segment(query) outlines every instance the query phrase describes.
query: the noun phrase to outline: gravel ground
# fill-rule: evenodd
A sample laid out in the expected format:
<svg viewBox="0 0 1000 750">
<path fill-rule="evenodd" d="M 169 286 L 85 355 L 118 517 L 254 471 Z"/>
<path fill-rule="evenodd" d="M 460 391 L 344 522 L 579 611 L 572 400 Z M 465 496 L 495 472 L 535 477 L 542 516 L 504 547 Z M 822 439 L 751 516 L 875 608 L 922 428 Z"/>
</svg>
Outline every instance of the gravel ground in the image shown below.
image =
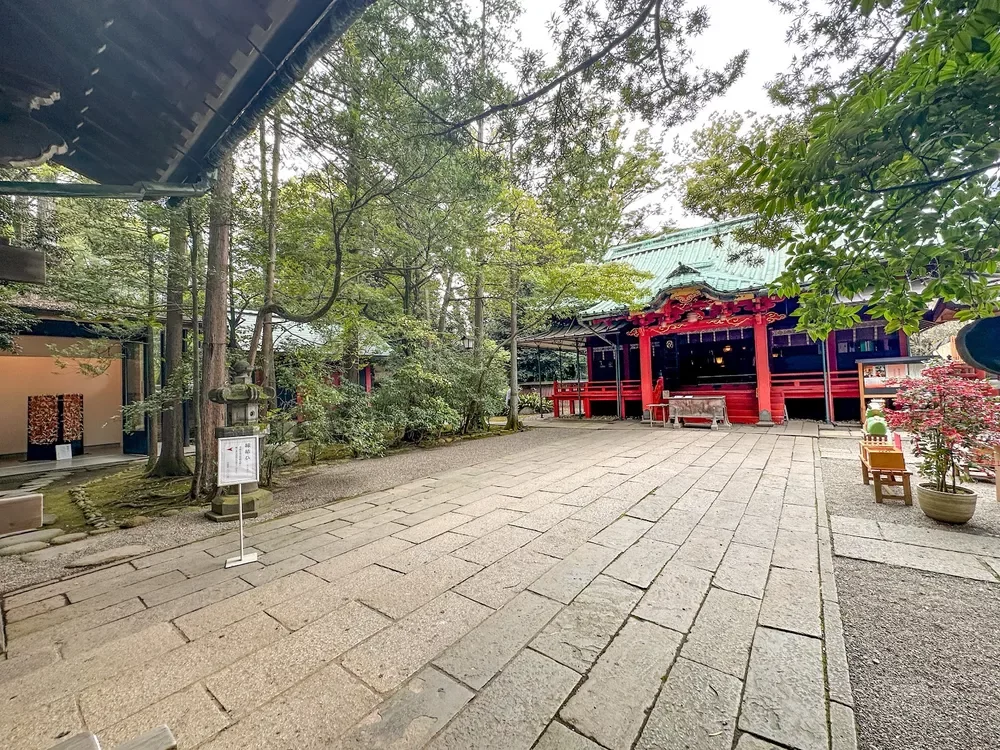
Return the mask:
<svg viewBox="0 0 1000 750">
<path fill-rule="evenodd" d="M 567 432 L 547 429 L 525 431 L 517 434 L 470 440 L 431 449 L 411 449 L 377 459 L 340 461 L 293 474 L 275 482 L 275 509 L 249 523 L 260 522 L 345 498 L 389 488 L 416 479 L 451 469 L 475 464 L 543 446 Z M 178 516 L 156 519 L 150 524 L 132 529 L 123 529 L 96 537 L 86 549 L 59 559 L 45 562 L 25 563 L 16 556 L 0 558 L 0 593 L 83 571 L 64 567 L 65 563 L 85 554 L 126 545 L 144 545 L 154 552 L 226 532 L 238 526 L 238 522 L 214 523 L 204 519 L 201 509 L 192 509 Z"/>
<path fill-rule="evenodd" d="M 916 474 L 917 458 L 907 456 L 907 465 L 915 473 L 911 479 L 914 497 L 912 506 L 906 507 L 901 500 L 888 500 L 882 505 L 875 504 L 873 488 L 862 483 L 856 441 L 821 440 L 822 472 L 829 514 L 926 527 L 934 527 L 968 533 L 1000 536 L 1000 504 L 996 499 L 996 486 L 990 483 L 968 482 L 964 484 L 978 493 L 976 514 L 968 523 L 959 527 L 931 520 L 920 510 L 916 497 L 916 483 L 924 480 Z M 900 489 L 890 488 L 888 492 L 898 493 Z M 848 443 L 841 447 L 842 442 Z"/>
<path fill-rule="evenodd" d="M 994 750 L 1000 742 L 1000 641 L 995 631 L 1000 617 L 1000 586 L 909 569 L 836 557 L 836 574 L 858 724 L 859 750 Z"/>
</svg>

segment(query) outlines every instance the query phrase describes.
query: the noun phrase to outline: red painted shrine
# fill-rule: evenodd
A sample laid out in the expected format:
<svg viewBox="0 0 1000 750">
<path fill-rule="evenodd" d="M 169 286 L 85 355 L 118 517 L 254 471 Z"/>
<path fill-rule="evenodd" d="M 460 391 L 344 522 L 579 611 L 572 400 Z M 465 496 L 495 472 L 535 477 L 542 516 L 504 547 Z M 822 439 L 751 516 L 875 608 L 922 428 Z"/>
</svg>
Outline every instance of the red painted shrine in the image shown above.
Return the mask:
<svg viewBox="0 0 1000 750">
<path fill-rule="evenodd" d="M 733 230 L 740 222 L 729 222 L 676 233 L 611 250 L 605 260 L 623 261 L 652 275 L 649 306 L 639 311 L 625 311 L 603 303 L 539 336 L 522 339 L 524 345 L 553 348 L 576 353 L 581 357 L 580 376 L 553 384 L 554 416 L 638 416 L 668 396 L 724 395 L 731 423 L 780 423 L 787 418 L 859 419 L 858 360 L 907 356 L 907 342 L 904 334 L 886 333 L 883 321 L 864 320 L 852 329 L 834 331 L 826 341 L 818 342 L 795 330 L 795 300 L 772 296 L 766 289 L 784 267 L 784 254 L 776 251 L 761 263 L 733 262 Z"/>
</svg>

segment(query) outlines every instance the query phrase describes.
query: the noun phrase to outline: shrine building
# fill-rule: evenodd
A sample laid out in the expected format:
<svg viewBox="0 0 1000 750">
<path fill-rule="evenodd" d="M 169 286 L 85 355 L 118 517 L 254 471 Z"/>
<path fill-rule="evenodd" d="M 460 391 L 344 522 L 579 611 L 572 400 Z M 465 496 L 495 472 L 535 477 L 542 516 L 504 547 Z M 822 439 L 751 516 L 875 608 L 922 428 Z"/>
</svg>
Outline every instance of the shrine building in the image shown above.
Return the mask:
<svg viewBox="0 0 1000 750">
<path fill-rule="evenodd" d="M 729 422 L 749 424 L 781 423 L 788 418 L 855 420 L 860 418 L 859 363 L 872 360 L 884 362 L 908 357 L 908 339 L 903 332 L 886 333 L 885 322 L 863 313 L 861 322 L 852 328 L 835 331 L 821 343 L 795 330 L 796 299 L 774 296 L 768 289 L 784 269 L 788 255 L 782 250 L 756 252 L 759 262 L 730 259 L 741 247 L 733 232 L 748 221 L 741 219 L 673 232 L 656 238 L 612 248 L 604 260 L 626 263 L 650 275 L 645 303 L 635 311 L 610 302 L 599 303 L 544 333 L 520 339 L 523 345 L 575 352 L 581 363 L 578 379 L 553 383 L 552 397 L 555 417 L 572 415 L 640 417 L 650 404 L 660 403 L 665 396 L 725 396 Z"/>
</svg>

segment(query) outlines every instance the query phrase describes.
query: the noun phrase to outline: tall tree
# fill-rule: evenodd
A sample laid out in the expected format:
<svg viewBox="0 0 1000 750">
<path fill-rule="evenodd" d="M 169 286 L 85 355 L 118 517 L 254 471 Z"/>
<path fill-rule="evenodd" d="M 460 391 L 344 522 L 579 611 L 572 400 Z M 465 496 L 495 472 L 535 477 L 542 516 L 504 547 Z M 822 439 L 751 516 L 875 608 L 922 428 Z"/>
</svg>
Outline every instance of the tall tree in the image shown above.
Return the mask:
<svg viewBox="0 0 1000 750">
<path fill-rule="evenodd" d="M 184 296 L 190 275 L 187 247 L 186 221 L 183 207 L 174 207 L 169 214 L 169 242 L 167 264 L 166 318 L 164 353 L 165 390 L 164 409 L 162 413 L 162 447 L 156 463 L 149 473 L 153 476 L 185 476 L 191 473 L 184 455 L 184 409 L 185 372 L 183 362 L 184 316 Z"/>
<path fill-rule="evenodd" d="M 209 209 L 209 226 L 203 332 L 202 378 L 200 391 L 201 411 L 201 445 L 200 475 L 197 480 L 197 489 L 202 496 L 212 497 L 216 493 L 217 461 L 215 431 L 225 424 L 225 406 L 211 402 L 207 397 L 211 390 L 223 387 L 227 382 L 227 346 L 228 340 L 227 301 L 229 297 L 231 223 L 232 219 L 232 194 L 235 165 L 233 155 L 229 154 L 221 162 Z"/>
</svg>

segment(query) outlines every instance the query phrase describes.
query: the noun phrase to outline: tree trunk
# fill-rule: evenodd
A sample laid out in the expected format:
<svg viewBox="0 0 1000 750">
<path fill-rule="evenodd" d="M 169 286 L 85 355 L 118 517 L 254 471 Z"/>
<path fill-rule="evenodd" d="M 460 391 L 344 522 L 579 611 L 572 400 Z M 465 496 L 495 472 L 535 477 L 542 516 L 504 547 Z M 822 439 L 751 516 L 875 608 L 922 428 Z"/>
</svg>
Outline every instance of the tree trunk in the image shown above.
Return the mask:
<svg viewBox="0 0 1000 750">
<path fill-rule="evenodd" d="M 159 371 L 158 343 L 158 334 L 155 322 L 157 317 L 155 280 L 156 264 L 155 245 L 153 241 L 152 225 L 147 218 L 147 310 L 146 349 L 143 363 L 145 386 L 143 397 L 148 398 L 156 394 Z M 147 449 L 147 471 L 152 470 L 157 460 L 159 437 L 159 411 L 153 410 L 148 412 Z"/>
<path fill-rule="evenodd" d="M 150 473 L 153 476 L 185 476 L 191 474 L 184 457 L 183 414 L 183 368 L 182 363 L 183 341 L 183 301 L 188 273 L 186 246 L 186 235 L 182 210 L 176 207 L 170 213 L 170 224 L 166 304 L 166 320 L 164 353 L 166 380 L 164 387 L 168 389 L 170 398 L 164 405 L 162 416 L 162 449 L 156 463 Z"/>
<path fill-rule="evenodd" d="M 357 385 L 359 381 L 360 365 L 360 338 L 356 320 L 350 319 L 345 321 L 343 332 L 343 356 L 342 371 L 345 382 Z"/>
<path fill-rule="evenodd" d="M 517 337 L 518 331 L 517 286 L 517 274 L 515 270 L 512 274 L 512 294 L 510 307 L 511 323 L 511 334 L 509 346 L 510 356 L 509 386 L 510 394 L 507 424 L 507 430 L 515 430 L 520 428 L 518 410 L 519 397 L 518 366 L 517 358 L 518 354 Z"/>
<path fill-rule="evenodd" d="M 275 378 L 273 338 L 273 315 L 268 309 L 274 301 L 276 263 L 276 237 L 278 186 L 278 181 L 280 166 L 280 154 L 282 131 L 280 115 L 275 114 L 273 118 L 273 137 L 270 184 L 270 197 L 267 214 L 267 229 L 268 257 L 265 275 L 264 308 L 267 312 L 263 314 L 261 340 L 261 365 L 264 387 L 276 388 Z"/>
<path fill-rule="evenodd" d="M 192 370 L 192 396 L 195 457 L 194 474 L 189 495 L 193 498 L 200 496 L 201 467 L 203 448 L 201 429 L 201 386 L 199 324 L 199 281 L 202 237 L 199 227 L 195 226 L 193 209 L 189 201 L 187 208 L 187 218 L 189 231 L 191 235 L 191 306 L 192 332 L 191 336 Z"/>
<path fill-rule="evenodd" d="M 444 335 L 447 325 L 447 316 L 449 307 L 451 303 L 454 273 L 451 269 L 447 274 L 445 288 L 437 327 L 439 335 Z"/>
<path fill-rule="evenodd" d="M 231 216 L 234 161 L 231 153 L 225 157 L 219 167 L 217 181 L 213 191 L 209 212 L 209 229 L 203 329 L 203 361 L 200 399 L 202 416 L 200 441 L 202 452 L 199 483 L 201 496 L 214 497 L 217 491 L 217 470 L 216 429 L 225 426 L 225 406 L 208 400 L 210 390 L 223 387 L 227 382 L 227 335 L 226 302 L 229 295 L 228 283 L 231 269 L 230 258 Z"/>
</svg>

